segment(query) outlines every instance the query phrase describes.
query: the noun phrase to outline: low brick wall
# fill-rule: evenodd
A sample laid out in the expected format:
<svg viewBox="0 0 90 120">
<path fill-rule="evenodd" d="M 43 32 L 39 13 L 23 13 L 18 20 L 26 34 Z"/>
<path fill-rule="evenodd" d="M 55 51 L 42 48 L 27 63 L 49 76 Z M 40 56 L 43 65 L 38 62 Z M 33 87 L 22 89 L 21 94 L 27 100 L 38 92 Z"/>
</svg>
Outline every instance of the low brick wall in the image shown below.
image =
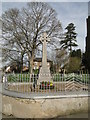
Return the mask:
<svg viewBox="0 0 90 120">
<path fill-rule="evenodd" d="M 2 100 L 3 101 L 2 108 L 2 112 L 7 115 L 12 115 L 19 118 L 51 118 L 59 116 L 67 115 L 75 113 L 83 112 L 87 112 L 88 110 L 88 97 L 75 97 L 67 98 L 49 99 L 51 98 L 47 99 L 24 99 L 11 97 L 3 95 Z"/>
</svg>

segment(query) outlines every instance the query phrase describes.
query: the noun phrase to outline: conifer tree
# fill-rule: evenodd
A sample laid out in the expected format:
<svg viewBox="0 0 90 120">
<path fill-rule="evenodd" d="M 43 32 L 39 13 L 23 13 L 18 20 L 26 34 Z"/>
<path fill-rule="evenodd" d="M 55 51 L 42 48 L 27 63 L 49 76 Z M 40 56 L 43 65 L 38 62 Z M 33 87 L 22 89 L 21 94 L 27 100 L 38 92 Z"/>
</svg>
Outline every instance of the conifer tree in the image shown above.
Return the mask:
<svg viewBox="0 0 90 120">
<path fill-rule="evenodd" d="M 75 32 L 75 28 L 76 28 L 73 23 L 72 23 L 68 24 L 68 26 L 64 29 L 66 30 L 64 39 L 60 41 L 61 47 L 62 48 L 68 49 L 71 53 L 72 50 L 72 47 L 74 47 L 78 46 L 76 42 L 77 42 L 76 37 L 77 37 L 77 33 Z"/>
</svg>

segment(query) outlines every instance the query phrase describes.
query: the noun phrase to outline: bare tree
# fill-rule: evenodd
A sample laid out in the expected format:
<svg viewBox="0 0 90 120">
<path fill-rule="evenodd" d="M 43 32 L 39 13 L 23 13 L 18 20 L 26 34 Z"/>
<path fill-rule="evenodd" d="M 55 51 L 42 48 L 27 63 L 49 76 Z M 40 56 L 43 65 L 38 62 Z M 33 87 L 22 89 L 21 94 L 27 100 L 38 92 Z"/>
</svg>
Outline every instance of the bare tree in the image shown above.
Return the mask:
<svg viewBox="0 0 90 120">
<path fill-rule="evenodd" d="M 65 68 L 67 66 L 69 58 L 69 56 L 66 50 L 64 49 L 57 49 L 56 52 L 56 63 L 58 67 L 58 69 Z"/>
<path fill-rule="evenodd" d="M 66 50 L 64 49 L 59 49 L 61 50 L 57 50 L 56 53 L 56 61 L 57 65 L 61 68 L 66 66 L 68 62 L 69 58 L 69 56 Z"/>
<path fill-rule="evenodd" d="M 53 69 L 57 72 L 59 72 L 60 69 L 64 68 L 65 69 L 69 61 L 69 56 L 68 52 L 64 49 L 63 49 L 57 48 L 59 49 L 53 50 L 51 57 L 51 58 L 53 61 L 53 67 L 55 68 L 51 68 Z M 55 66 L 56 66 L 57 67 L 55 67 Z"/>
<path fill-rule="evenodd" d="M 47 32 L 48 36 L 51 37 L 50 45 L 55 45 L 54 43 L 60 39 L 61 31 L 62 29 L 61 24 L 57 18 L 57 15 L 54 9 L 51 8 L 47 3 L 39 2 L 30 2 L 32 3 L 28 3 L 26 8 L 24 8 L 20 11 L 17 9 L 11 9 L 7 11 L 2 15 L 3 27 L 3 39 L 6 41 L 3 43 L 10 45 L 10 49 L 13 48 L 15 48 L 15 50 L 18 50 L 19 47 L 19 51 L 24 54 L 25 53 L 27 54 L 30 62 L 30 66 L 34 65 L 33 64 L 33 60 L 35 55 L 36 50 L 40 49 L 39 48 L 39 44 L 40 46 L 41 44 L 40 40 L 39 40 L 42 33 Z M 32 68 L 31 71 L 32 73 Z M 18 49 L 17 47 L 18 45 Z"/>
<path fill-rule="evenodd" d="M 4 64 L 5 67 L 5 62 L 10 64 L 11 63 L 15 62 L 19 64 L 20 68 L 20 72 L 22 72 L 23 68 L 23 57 L 25 53 L 24 54 L 22 50 L 20 53 L 20 51 L 8 48 L 4 47 L 6 48 L 2 48 L 2 53 L 3 57 L 2 55 L 2 60 Z"/>
</svg>

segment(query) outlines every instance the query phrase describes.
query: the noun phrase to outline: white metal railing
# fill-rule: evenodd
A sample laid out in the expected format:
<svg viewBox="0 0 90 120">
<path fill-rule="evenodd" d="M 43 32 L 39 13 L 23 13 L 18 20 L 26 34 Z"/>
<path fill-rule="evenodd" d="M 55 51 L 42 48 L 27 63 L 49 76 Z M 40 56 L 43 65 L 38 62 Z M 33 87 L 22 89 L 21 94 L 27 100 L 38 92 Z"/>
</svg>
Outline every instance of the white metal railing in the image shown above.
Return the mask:
<svg viewBox="0 0 90 120">
<path fill-rule="evenodd" d="M 78 74 L 74 73 L 68 74 L 52 74 L 51 76 L 51 80 L 49 81 L 43 81 L 42 79 L 42 82 L 38 84 L 37 85 L 38 77 L 40 75 L 36 74 L 32 74 L 32 75 L 28 73 L 23 73 L 25 74 L 4 74 L 3 79 L 4 84 L 5 82 L 5 88 L 12 91 L 21 92 L 35 92 L 39 93 L 38 92 L 42 93 L 49 92 L 60 92 L 64 91 L 62 92 L 71 91 L 81 91 L 79 90 L 87 91 L 88 89 L 88 85 L 90 82 L 90 75 L 88 74 L 81 74 L 83 73 Z"/>
</svg>

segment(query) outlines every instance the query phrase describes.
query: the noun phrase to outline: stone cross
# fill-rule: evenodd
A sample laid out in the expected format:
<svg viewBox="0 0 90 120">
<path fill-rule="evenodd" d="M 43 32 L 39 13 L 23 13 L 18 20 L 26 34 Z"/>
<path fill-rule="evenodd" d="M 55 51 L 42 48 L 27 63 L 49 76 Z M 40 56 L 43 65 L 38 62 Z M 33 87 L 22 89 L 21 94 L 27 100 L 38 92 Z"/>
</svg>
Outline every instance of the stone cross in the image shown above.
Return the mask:
<svg viewBox="0 0 90 120">
<path fill-rule="evenodd" d="M 43 46 L 42 53 L 43 51 L 42 58 L 42 67 L 46 67 L 47 65 L 47 42 L 51 41 L 50 40 L 50 39 L 45 32 L 44 34 L 43 32 L 43 34 L 40 39 L 41 43 L 42 41 Z"/>
<path fill-rule="evenodd" d="M 42 43 L 42 67 L 40 68 L 39 75 L 38 84 L 42 81 L 50 81 L 51 79 L 50 71 L 47 65 L 47 42 L 51 41 L 50 40 L 50 38 L 46 35 L 48 34 L 44 33 L 43 34 L 40 39 L 40 40 Z"/>
</svg>

